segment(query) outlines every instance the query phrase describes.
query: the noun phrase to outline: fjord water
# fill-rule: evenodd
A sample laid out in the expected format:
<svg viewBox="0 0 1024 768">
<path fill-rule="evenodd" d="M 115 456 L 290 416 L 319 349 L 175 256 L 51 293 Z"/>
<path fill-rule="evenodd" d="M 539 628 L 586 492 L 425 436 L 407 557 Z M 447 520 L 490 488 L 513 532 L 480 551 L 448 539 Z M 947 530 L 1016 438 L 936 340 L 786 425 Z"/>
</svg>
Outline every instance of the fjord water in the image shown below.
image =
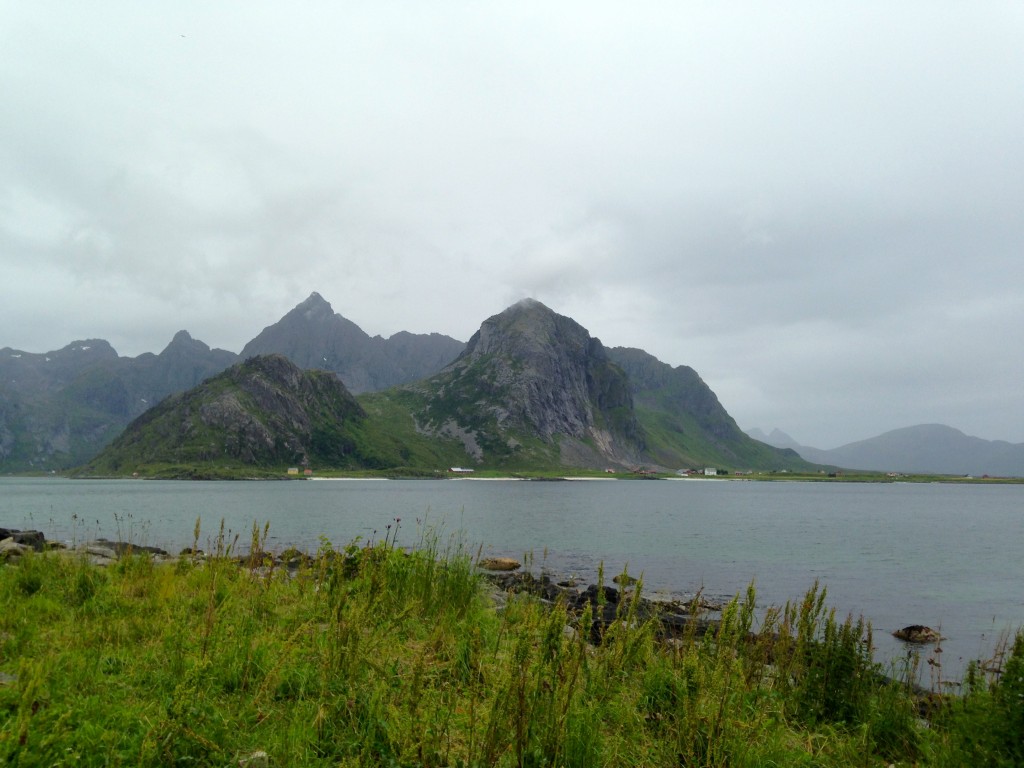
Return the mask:
<svg viewBox="0 0 1024 768">
<path fill-rule="evenodd" d="M 0 526 L 42 529 L 48 537 L 70 543 L 103 536 L 163 547 L 173 552 L 192 544 L 195 519 L 201 518 L 200 546 L 208 547 L 221 520 L 246 552 L 253 523 L 269 525 L 268 548 L 317 549 L 322 535 L 339 547 L 354 539 L 377 540 L 394 533 L 399 518 L 398 545 L 413 545 L 424 527 L 461 538 L 469 551 L 522 557 L 531 552 L 534 568 L 594 581 L 601 562 L 609 579 L 628 565 L 630 574 L 643 574 L 646 592 L 731 596 L 755 581 L 760 606 L 799 599 L 816 580 L 828 589 L 828 603 L 841 615 L 862 615 L 873 623 L 879 660 L 895 659 L 907 650 L 887 633 L 911 623 L 938 627 L 947 637 L 939 661 L 943 679 L 959 679 L 967 660 L 990 656 L 1000 633 L 1024 625 L 1024 486 L 746 482 L 717 480 L 536 482 L 460 480 L 426 481 L 163 482 L 4 478 L 0 480 Z"/>
</svg>

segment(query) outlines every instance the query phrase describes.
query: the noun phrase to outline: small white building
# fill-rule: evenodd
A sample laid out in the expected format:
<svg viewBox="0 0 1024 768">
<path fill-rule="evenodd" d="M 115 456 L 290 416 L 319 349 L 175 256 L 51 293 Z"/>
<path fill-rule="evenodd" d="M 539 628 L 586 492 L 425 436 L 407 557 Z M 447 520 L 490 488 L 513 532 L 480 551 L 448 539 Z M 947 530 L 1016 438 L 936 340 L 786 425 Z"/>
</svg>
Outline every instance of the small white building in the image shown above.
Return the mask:
<svg viewBox="0 0 1024 768">
<path fill-rule="evenodd" d="M 703 474 L 706 476 L 717 476 L 718 473 L 717 468 L 712 467 L 708 467 L 704 469 Z"/>
</svg>

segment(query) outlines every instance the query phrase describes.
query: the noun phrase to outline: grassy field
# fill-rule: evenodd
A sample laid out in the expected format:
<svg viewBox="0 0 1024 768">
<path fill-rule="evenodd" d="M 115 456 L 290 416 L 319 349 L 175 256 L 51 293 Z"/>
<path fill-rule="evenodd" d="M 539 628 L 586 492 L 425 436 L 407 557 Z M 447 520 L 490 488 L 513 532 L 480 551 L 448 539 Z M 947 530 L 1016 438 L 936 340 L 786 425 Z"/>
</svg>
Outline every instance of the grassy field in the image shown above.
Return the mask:
<svg viewBox="0 0 1024 768">
<path fill-rule="evenodd" d="M 624 599 L 594 643 L 592 617 L 607 610 L 601 601 L 579 614 L 526 595 L 505 595 L 497 606 L 461 540 L 420 531 L 411 552 L 395 546 L 401 523 L 396 519 L 385 540 L 367 548 L 356 542 L 336 551 L 326 540 L 314 557 L 283 553 L 291 568 L 262 553 L 266 532 L 254 528 L 250 556 L 235 558 L 237 544 L 219 536 L 207 557 L 185 555 L 161 565 L 144 555 L 127 556 L 102 569 L 71 553 L 29 554 L 0 566 L 0 762 L 10 765 L 415 766 L 757 766 L 1021 765 L 1024 760 L 1024 636 L 1007 649 L 1001 676 L 972 671 L 960 698 L 921 697 L 901 683 L 887 681 L 870 657 L 870 628 L 855 620 L 840 621 L 827 610 L 824 591 L 814 588 L 800 602 L 771 611 L 762 625 L 755 627 L 752 592 L 728 606 L 714 632 L 666 638 L 656 622 L 638 619 L 637 598 Z"/>
</svg>

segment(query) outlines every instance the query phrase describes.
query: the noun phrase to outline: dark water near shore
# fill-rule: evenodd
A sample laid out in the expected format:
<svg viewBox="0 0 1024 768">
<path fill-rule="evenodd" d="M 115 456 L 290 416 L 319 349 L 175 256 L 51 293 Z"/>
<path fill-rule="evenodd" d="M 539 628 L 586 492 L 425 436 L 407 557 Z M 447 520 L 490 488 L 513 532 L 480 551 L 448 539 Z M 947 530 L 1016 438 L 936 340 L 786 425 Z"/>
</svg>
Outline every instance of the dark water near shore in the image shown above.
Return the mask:
<svg viewBox="0 0 1024 768">
<path fill-rule="evenodd" d="M 628 565 L 631 574 L 643 573 L 647 592 L 730 596 L 756 581 L 759 605 L 778 604 L 800 597 L 817 580 L 828 588 L 828 602 L 841 614 L 862 614 L 873 623 L 879 660 L 897 658 L 906 651 L 888 632 L 914 622 L 940 628 L 947 637 L 940 658 L 943 678 L 958 680 L 968 659 L 990 656 L 1001 631 L 1024 625 L 1024 486 L 778 483 L 685 480 L 656 482 L 390 481 L 233 482 L 216 483 L 2 478 L 0 482 L 0 526 L 41 529 L 50 538 L 70 542 L 99 537 L 127 539 L 176 551 L 191 544 L 195 519 L 202 517 L 201 546 L 207 546 L 222 519 L 247 552 L 252 524 L 270 523 L 269 547 L 316 549 L 322 534 L 338 547 L 356 538 L 381 539 L 400 517 L 399 545 L 414 545 L 423 526 L 462 536 L 470 550 L 519 557 L 532 552 L 533 566 L 594 581 L 601 561 L 608 578 Z"/>
</svg>

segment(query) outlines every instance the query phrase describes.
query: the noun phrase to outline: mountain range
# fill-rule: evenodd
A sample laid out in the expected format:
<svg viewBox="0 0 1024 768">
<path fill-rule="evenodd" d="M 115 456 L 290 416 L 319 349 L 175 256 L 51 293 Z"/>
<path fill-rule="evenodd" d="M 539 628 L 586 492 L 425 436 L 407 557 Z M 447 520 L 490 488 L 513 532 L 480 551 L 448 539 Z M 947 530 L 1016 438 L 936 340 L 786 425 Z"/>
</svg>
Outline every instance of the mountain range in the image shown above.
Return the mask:
<svg viewBox="0 0 1024 768">
<path fill-rule="evenodd" d="M 780 430 L 743 432 L 693 368 L 669 366 L 639 348 L 606 348 L 582 326 L 533 300 L 524 300 L 485 320 L 467 344 L 440 334 L 397 333 L 389 338 L 372 337 L 338 313 L 316 292 L 245 345 L 241 354 L 211 348 L 180 330 L 161 353 L 120 358 L 108 342 L 97 338 L 77 341 L 45 354 L 0 348 L 0 472 L 60 470 L 90 462 L 134 421 L 159 404 L 251 359 L 281 355 L 299 371 L 323 370 L 333 375 L 361 410 L 323 431 L 281 434 L 280 440 L 295 450 L 245 453 L 256 464 L 285 459 L 325 462 L 324 434 L 333 434 L 351 450 L 343 457 L 334 454 L 334 464 L 380 468 L 464 462 L 484 466 L 650 466 L 667 468 L 711 466 L 764 469 L 807 469 L 811 464 L 878 471 L 1024 476 L 1024 444 L 981 440 L 940 424 L 909 427 L 828 451 L 801 445 Z M 221 387 L 236 387 L 237 408 L 272 431 L 282 425 L 247 394 L 237 370 Z M 278 394 L 300 380 L 284 373 L 279 361 L 251 375 L 279 374 Z M 247 442 L 246 433 L 232 420 L 233 436 L 219 435 L 213 440 Z M 142 445 L 121 441 L 122 462 Z M 324 412 L 315 408 L 306 415 L 315 422 Z M 290 424 L 305 406 L 292 406 Z M 206 413 L 216 412 L 221 405 L 206 405 Z"/>
<path fill-rule="evenodd" d="M 792 449 L 809 462 L 841 468 L 888 472 L 985 476 L 1024 477 L 1024 444 L 1015 444 L 1003 441 L 992 441 L 970 436 L 955 428 L 939 424 L 925 424 L 893 430 L 874 437 L 827 450 L 801 445 L 779 428 L 766 433 L 759 429 L 748 430 L 748 434 L 758 441 L 781 448 Z"/>
<path fill-rule="evenodd" d="M 414 474 L 455 466 L 512 469 L 547 469 L 559 467 L 667 469 L 712 464 L 770 469 L 806 469 L 810 466 L 793 452 L 757 443 L 740 430 L 705 383 L 690 368 L 673 369 L 639 350 L 608 350 L 581 325 L 534 300 L 524 300 L 485 320 L 457 357 L 431 376 L 358 396 L 359 410 L 338 415 L 316 398 L 298 397 L 295 390 L 306 385 L 302 369 L 281 352 L 251 357 L 181 396 L 174 396 L 130 424 L 115 442 L 85 466 L 84 474 L 162 473 L 177 476 L 212 476 L 244 466 L 272 472 L 287 464 L 326 468 L 399 470 Z M 331 319 L 334 311 L 316 294 L 261 335 L 280 350 L 297 348 L 310 359 L 352 371 L 351 362 L 323 353 L 331 349 L 343 353 L 333 333 L 352 330 Z M 364 357 L 357 362 L 372 376 L 376 372 Z M 253 392 L 274 393 L 256 398 Z"/>
<path fill-rule="evenodd" d="M 115 438 L 130 421 L 171 394 L 184 391 L 248 357 L 265 352 L 282 353 L 304 368 L 319 368 L 336 373 L 351 391 L 356 393 L 409 382 L 435 372 L 459 353 L 464 343 L 440 334 L 399 333 L 387 339 L 370 336 L 336 312 L 315 292 L 276 323 L 268 327 L 244 347 L 242 355 L 210 347 L 180 330 L 160 354 L 145 353 L 136 357 L 120 357 L 107 341 L 96 339 L 74 341 L 59 350 L 38 354 L 7 347 L 0 349 L 0 472 L 62 470 L 88 461 Z"/>
<path fill-rule="evenodd" d="M 675 468 L 706 465 L 776 469 L 808 466 L 795 453 L 756 442 L 743 433 L 693 369 L 669 367 L 639 349 L 607 349 L 582 326 L 535 301 L 525 300 L 484 321 L 467 344 L 438 334 L 397 334 L 389 339 L 368 336 L 315 293 L 246 345 L 242 356 L 210 348 L 181 331 L 161 354 L 120 359 L 106 341 L 77 342 L 56 353 L 41 355 L 0 349 L 0 469 L 61 469 L 86 462 L 112 470 L 131 461 L 224 460 L 324 462 L 323 434 L 334 434 L 351 450 L 333 465 L 422 468 L 452 462 L 495 467 L 606 466 Z M 362 413 L 349 416 L 343 425 L 323 420 L 323 409 L 286 404 L 287 382 L 300 380 L 284 372 L 277 354 L 298 370 L 327 370 L 357 401 Z M 237 445 L 249 444 L 257 422 L 274 435 L 301 413 L 308 423 L 321 423 L 319 445 L 310 443 L 312 433 L 288 431 L 272 438 L 280 450 L 238 452 Z M 277 399 L 253 400 L 243 360 L 263 359 L 263 367 L 247 375 L 266 378 L 273 369 Z M 157 425 L 151 406 L 162 401 L 176 412 L 168 418 L 193 425 L 181 434 Z M 197 434 L 206 440 L 206 449 L 185 446 Z M 278 403 L 288 413 L 277 413 L 266 404 Z M 225 410 L 225 390 L 231 390 L 231 408 Z M 109 451 L 95 456 L 121 434 Z M 232 417 L 210 421 L 218 412 Z"/>
</svg>

